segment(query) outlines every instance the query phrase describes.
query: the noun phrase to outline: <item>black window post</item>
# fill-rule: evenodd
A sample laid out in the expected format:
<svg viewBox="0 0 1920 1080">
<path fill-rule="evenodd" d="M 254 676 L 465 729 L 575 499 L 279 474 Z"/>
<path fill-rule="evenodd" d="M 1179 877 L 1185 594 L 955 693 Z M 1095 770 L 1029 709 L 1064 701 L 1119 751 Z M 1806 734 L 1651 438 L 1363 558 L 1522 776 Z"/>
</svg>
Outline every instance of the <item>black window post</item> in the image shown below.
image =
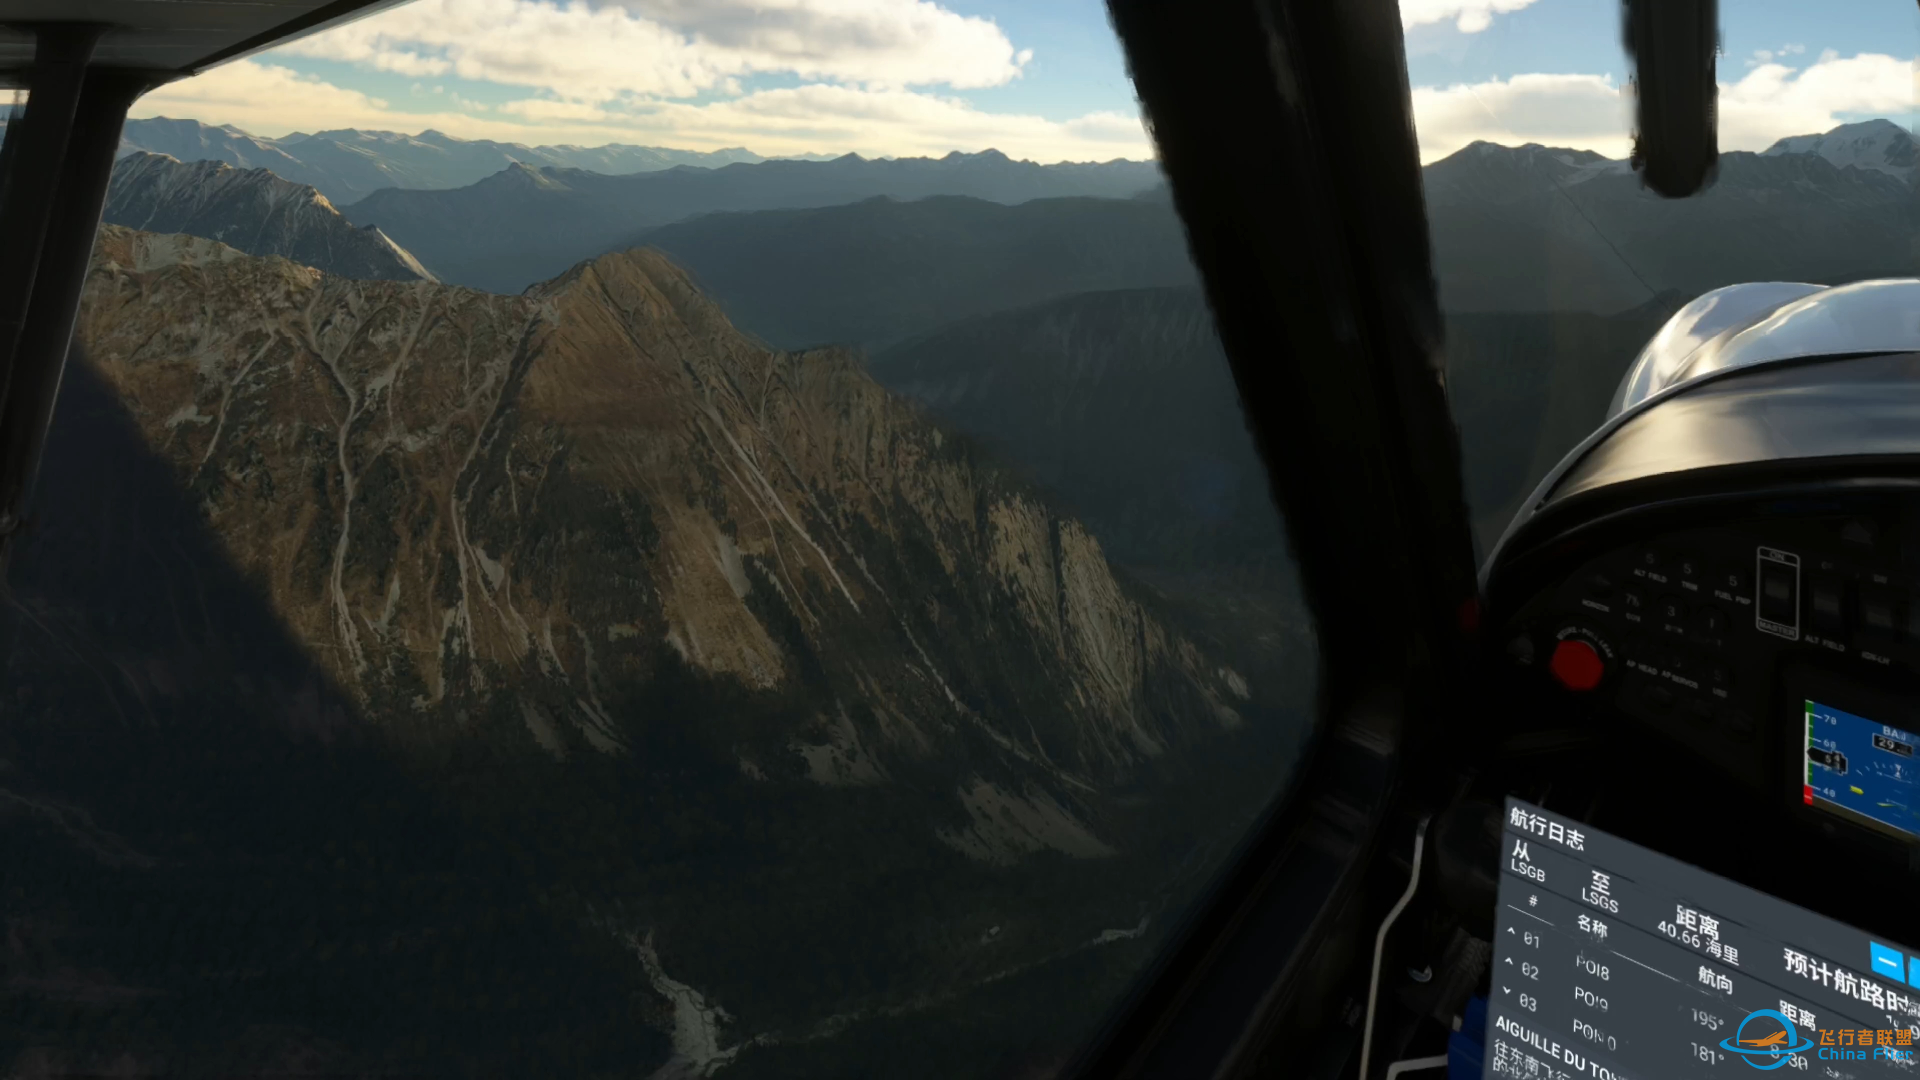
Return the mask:
<svg viewBox="0 0 1920 1080">
<path fill-rule="evenodd" d="M 37 27 L 36 60 L 29 76 L 29 101 L 0 155 L 0 336 L 0 508 L 0 573 L 4 573 L 6 544 L 22 523 L 67 356 L 125 117 L 134 100 L 157 81 L 150 73 L 86 65 L 102 27 L 70 24 Z"/>
<path fill-rule="evenodd" d="M 1283 516 L 1320 646 L 1319 729 L 1289 788 L 1078 1067 L 1082 1076 L 1171 1077 L 1312 1076 L 1359 1055 L 1350 987 L 1384 911 L 1405 887 L 1415 818 L 1443 802 L 1471 717 L 1470 690 L 1478 595 L 1456 433 L 1444 394 L 1441 333 L 1399 13 L 1394 0 L 1108 0 L 1136 88 Z"/>
</svg>

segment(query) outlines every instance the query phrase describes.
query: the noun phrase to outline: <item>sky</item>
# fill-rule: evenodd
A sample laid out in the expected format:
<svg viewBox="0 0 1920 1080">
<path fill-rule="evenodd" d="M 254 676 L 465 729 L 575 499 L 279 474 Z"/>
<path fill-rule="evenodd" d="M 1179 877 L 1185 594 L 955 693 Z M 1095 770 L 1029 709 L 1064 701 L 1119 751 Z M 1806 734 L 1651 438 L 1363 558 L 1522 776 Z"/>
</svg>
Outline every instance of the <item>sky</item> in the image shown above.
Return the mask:
<svg viewBox="0 0 1920 1080">
<path fill-rule="evenodd" d="M 766 155 L 857 152 L 869 156 L 913 156 L 988 149 L 1041 162 L 1151 158 L 1153 152 L 1102 0 L 415 0 L 152 91 L 130 115 L 191 118 L 270 136 L 350 127 L 551 145 L 627 143 L 701 150 L 740 146 Z M 1436 160 L 1476 140 L 1570 146 L 1625 157 L 1632 117 L 1616 0 L 1399 0 L 1422 160 Z M 1876 116 L 1914 127 L 1920 8 L 1909 0 L 1721 0 L 1720 139 L 1722 150 L 1761 150 L 1777 139 Z"/>
</svg>

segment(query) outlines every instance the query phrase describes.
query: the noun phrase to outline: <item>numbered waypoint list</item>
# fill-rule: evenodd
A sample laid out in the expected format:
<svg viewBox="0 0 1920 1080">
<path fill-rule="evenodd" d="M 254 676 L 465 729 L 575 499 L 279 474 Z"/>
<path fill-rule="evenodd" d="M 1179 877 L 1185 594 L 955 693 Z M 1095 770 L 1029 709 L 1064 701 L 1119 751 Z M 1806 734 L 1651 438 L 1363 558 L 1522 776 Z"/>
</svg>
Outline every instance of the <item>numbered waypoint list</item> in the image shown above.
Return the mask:
<svg viewBox="0 0 1920 1080">
<path fill-rule="evenodd" d="M 1749 1075 L 1753 1070 L 1845 1080 L 1891 1076 L 1919 1080 L 1920 990 L 1893 976 L 1894 958 L 1920 954 L 1511 798 L 1507 804 L 1489 1002 L 1485 1077 L 1533 1080 L 1655 1080 Z"/>
</svg>

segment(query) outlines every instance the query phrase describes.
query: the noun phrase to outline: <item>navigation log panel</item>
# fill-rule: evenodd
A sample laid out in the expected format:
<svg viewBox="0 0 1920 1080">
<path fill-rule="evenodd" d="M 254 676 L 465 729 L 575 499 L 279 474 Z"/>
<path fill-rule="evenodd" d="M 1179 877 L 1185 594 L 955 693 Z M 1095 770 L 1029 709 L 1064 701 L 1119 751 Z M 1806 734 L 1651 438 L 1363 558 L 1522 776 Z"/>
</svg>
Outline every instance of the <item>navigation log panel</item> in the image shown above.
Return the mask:
<svg viewBox="0 0 1920 1080">
<path fill-rule="evenodd" d="M 1532 1080 L 1651 1080 L 1746 1076 L 1757 1068 L 1783 1077 L 1920 1078 L 1920 950 L 1860 931 L 1518 800 L 1507 799 L 1483 1076 Z"/>
</svg>

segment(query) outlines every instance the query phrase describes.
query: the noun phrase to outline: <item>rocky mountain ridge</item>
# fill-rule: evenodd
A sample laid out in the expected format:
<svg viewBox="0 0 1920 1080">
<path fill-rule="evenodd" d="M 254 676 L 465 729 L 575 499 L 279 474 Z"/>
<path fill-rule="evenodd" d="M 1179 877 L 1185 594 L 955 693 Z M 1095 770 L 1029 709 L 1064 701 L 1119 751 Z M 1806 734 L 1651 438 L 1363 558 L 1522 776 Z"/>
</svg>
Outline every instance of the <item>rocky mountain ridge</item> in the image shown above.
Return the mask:
<svg viewBox="0 0 1920 1080">
<path fill-rule="evenodd" d="M 1476 143 L 1423 169 L 1442 305 L 1456 311 L 1623 311 L 1668 290 L 1692 294 L 1735 281 L 1777 278 L 1830 281 L 1909 272 L 1920 230 L 1908 177 L 1912 136 L 1888 121 L 1874 121 L 1780 141 L 1764 153 L 1724 153 L 1714 185 L 1692 200 L 1664 201 L 1643 191 L 1626 163 L 1567 148 Z M 353 222 L 377 225 L 448 281 L 510 294 L 611 247 L 659 242 L 696 269 L 731 257 L 701 248 L 703 231 L 718 245 L 737 246 L 730 235 L 764 228 L 776 231 L 760 275 L 791 284 L 811 277 L 775 270 L 781 230 L 793 231 L 794 214 L 832 209 L 877 196 L 909 201 L 939 196 L 973 197 L 1009 204 L 1067 195 L 1123 199 L 1156 209 L 1178 230 L 1155 165 L 1135 162 L 1040 166 L 987 152 L 938 159 L 773 161 L 705 169 L 679 167 L 626 176 L 516 162 L 476 183 L 446 191 L 384 190 L 341 210 Z M 1172 284 L 1187 271 L 1180 251 L 1164 267 L 1135 273 L 1120 267 L 1088 288 L 1139 288 Z M 977 261 L 983 255 L 936 236 L 921 261 Z M 743 319 L 748 328 L 785 342 L 794 328 L 756 316 Z M 1018 298 L 1025 303 L 1081 289 L 1064 280 Z M 714 226 L 698 219 L 715 213 L 772 215 Z M 730 284 L 719 287 L 729 305 L 761 303 Z M 255 158 L 282 152 L 262 144 L 249 151 Z M 936 324 L 922 319 L 904 332 L 924 332 Z"/>
<path fill-rule="evenodd" d="M 185 163 L 164 155 L 140 152 L 121 158 L 115 167 L 103 213 L 104 222 L 150 232 L 188 234 L 224 243 L 249 255 L 276 255 L 348 278 L 406 281 L 437 279 L 411 254 L 374 226 L 355 227 L 316 189 L 283 179 L 266 168 L 238 169 L 216 160 Z"/>
<path fill-rule="evenodd" d="M 268 581 L 278 611 L 364 699 L 426 716 L 457 708 L 502 682 L 521 686 L 520 714 L 531 737 L 555 756 L 621 744 L 601 689 L 645 679 L 669 652 L 696 671 L 768 692 L 799 690 L 816 664 L 838 694 L 871 707 L 879 726 L 856 735 L 910 757 L 941 729 L 970 730 L 999 691 L 977 670 L 942 674 L 930 657 L 956 655 L 951 632 L 985 614 L 975 589 L 1004 595 L 1013 624 L 973 627 L 975 641 L 1002 637 L 991 662 L 1021 668 L 1028 648 L 1070 671 L 1048 726 L 1001 730 L 1010 762 L 1058 763 L 1057 782 L 1124 770 L 1160 752 L 1172 736 L 1145 721 L 1141 693 L 1154 680 L 1188 681 L 1208 723 L 1226 716 L 1236 695 L 1186 644 L 1167 636 L 1112 578 L 1092 537 L 1005 478 L 943 447 L 941 435 L 867 377 L 855 355 L 829 350 L 787 355 L 751 345 L 663 256 L 642 250 L 601 257 L 519 298 L 332 278 L 290 263 L 261 263 L 198 240 L 105 230 L 80 332 L 91 356 L 159 444 L 173 454 L 238 558 Z M 541 517 L 561 497 L 605 504 L 602 546 L 587 543 L 578 526 Z M 897 564 L 916 550 L 964 592 L 928 611 L 906 597 L 943 592 Z M 634 553 L 648 574 L 620 588 L 584 568 Z M 186 325 L 162 321 L 187 308 L 188 289 L 212 309 Z M 327 448 L 322 459 L 273 451 L 265 441 Z"/>
<path fill-rule="evenodd" d="M 0 812 L 17 817 L 23 893 L 0 897 L 10 931 L 0 978 L 22 1011 L 10 1064 L 50 1071 L 231 1075 L 317 1068 L 340 1075 L 504 1068 L 517 1074 L 846 1075 L 883 1069 L 891 1031 L 956 1043 L 927 1060 L 926 1076 L 977 1075 L 1009 1039 L 1075 1044 L 1284 773 L 1299 732 L 1296 689 L 1226 665 L 1159 615 L 1152 597 L 1116 575 L 1085 528 L 873 382 L 849 351 L 775 352 L 745 337 L 658 252 L 608 254 L 516 298 L 421 282 L 355 281 L 198 239 L 104 227 L 90 274 L 35 528 L 18 547 L 10 605 L 0 611 L 11 720 L 0 736 Z M 988 989 L 1021 986 L 1074 1005 L 1005 1022 Z"/>
</svg>

